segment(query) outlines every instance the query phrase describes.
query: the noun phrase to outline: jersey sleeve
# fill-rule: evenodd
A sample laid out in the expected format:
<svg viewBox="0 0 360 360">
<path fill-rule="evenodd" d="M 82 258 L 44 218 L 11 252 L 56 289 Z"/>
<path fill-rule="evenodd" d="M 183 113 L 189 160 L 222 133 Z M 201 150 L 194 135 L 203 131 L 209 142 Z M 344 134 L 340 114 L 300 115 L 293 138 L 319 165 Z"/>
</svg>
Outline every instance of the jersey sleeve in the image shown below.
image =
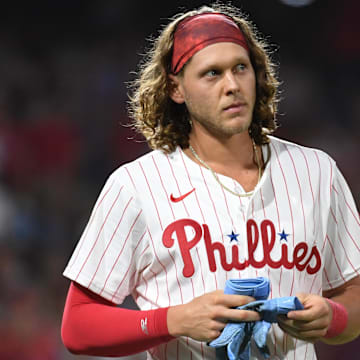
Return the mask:
<svg viewBox="0 0 360 360">
<path fill-rule="evenodd" d="M 338 287 L 355 277 L 360 275 L 360 223 L 359 214 L 355 202 L 345 179 L 334 163 L 332 170 L 333 174 L 330 192 L 330 207 L 328 217 L 324 251 L 325 249 L 323 279 L 323 290 L 327 290 Z"/>
<path fill-rule="evenodd" d="M 118 170 L 109 177 L 95 204 L 88 222 L 63 274 L 66 277 L 110 301 L 117 304 L 121 304 L 125 297 L 131 293 L 134 288 L 137 271 L 136 265 L 142 253 L 145 247 L 146 227 L 142 209 L 135 192 L 131 185 L 127 180 L 126 172 Z"/>
</svg>

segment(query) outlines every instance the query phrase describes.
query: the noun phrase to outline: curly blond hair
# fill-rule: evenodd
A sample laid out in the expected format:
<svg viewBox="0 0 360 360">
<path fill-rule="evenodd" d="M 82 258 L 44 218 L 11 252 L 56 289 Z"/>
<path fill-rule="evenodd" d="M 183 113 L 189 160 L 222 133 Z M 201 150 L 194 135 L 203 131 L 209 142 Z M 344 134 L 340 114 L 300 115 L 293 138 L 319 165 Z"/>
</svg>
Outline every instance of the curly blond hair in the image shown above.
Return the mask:
<svg viewBox="0 0 360 360">
<path fill-rule="evenodd" d="M 151 149 L 159 149 L 167 153 L 173 152 L 178 145 L 185 150 L 189 145 L 189 135 L 191 128 L 189 121 L 189 115 L 185 104 L 177 104 L 169 96 L 170 85 L 168 76 L 171 72 L 171 64 L 174 33 L 178 23 L 188 16 L 209 12 L 219 12 L 232 17 L 243 33 L 247 41 L 250 54 L 250 59 L 256 75 L 256 99 L 252 121 L 249 131 L 257 144 L 261 145 L 269 142 L 268 136 L 277 128 L 276 119 L 279 83 L 275 73 L 275 65 L 270 58 L 270 53 L 267 43 L 260 36 L 251 22 L 237 9 L 229 5 L 217 3 L 210 7 L 206 6 L 183 14 L 176 15 L 172 20 L 162 31 L 160 35 L 153 43 L 152 47 L 142 62 L 136 79 L 129 84 L 130 91 L 129 112 L 134 128 L 144 136 Z"/>
</svg>

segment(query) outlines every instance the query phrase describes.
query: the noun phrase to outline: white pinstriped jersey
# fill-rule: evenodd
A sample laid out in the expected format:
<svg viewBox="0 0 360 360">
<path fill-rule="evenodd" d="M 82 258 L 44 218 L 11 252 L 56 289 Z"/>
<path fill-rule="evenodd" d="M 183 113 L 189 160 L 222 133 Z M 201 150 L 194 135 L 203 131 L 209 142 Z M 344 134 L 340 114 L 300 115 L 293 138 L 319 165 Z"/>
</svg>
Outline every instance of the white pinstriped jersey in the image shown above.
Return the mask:
<svg viewBox="0 0 360 360">
<path fill-rule="evenodd" d="M 265 276 L 271 281 L 271 297 L 290 296 L 300 292 L 320 294 L 325 290 L 337 287 L 360 273 L 360 220 L 351 194 L 334 161 L 325 153 L 271 137 L 269 149 L 271 154 L 263 175 L 252 196 L 247 198 L 238 197 L 223 189 L 208 170 L 194 162 L 179 148 L 168 156 L 159 151 L 153 151 L 119 168 L 108 179 L 96 203 L 84 232 L 63 274 L 107 299 L 119 304 L 131 293 L 140 309 L 144 310 L 186 303 L 203 294 L 218 289 L 223 289 L 226 279 Z M 161 359 L 215 359 L 214 350 L 203 343 L 187 338 L 178 338 L 148 351 L 148 358 Z M 293 338 L 283 333 L 277 325 L 273 325 L 268 338 L 268 345 L 273 359 L 316 359 L 313 345 Z M 242 186 L 229 177 L 219 175 L 222 183 L 238 192 L 243 192 Z M 252 359 L 261 359 L 254 349 Z M 264 157 L 268 157 L 268 148 L 263 146 Z"/>
</svg>

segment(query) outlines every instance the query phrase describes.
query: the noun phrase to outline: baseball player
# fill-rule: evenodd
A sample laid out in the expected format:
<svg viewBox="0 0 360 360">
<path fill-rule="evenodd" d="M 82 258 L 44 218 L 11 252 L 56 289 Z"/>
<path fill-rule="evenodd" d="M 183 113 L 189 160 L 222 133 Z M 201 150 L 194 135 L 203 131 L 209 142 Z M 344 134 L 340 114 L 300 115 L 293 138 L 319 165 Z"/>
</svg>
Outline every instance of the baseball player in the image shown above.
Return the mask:
<svg viewBox="0 0 360 360">
<path fill-rule="evenodd" d="M 259 313 L 234 309 L 255 299 L 249 297 L 222 293 L 227 279 L 267 277 L 271 284 L 270 298 L 297 295 L 305 310 L 292 311 L 271 328 L 267 341 L 272 359 L 316 359 L 313 342 L 320 340 L 332 344 L 344 343 L 356 338 L 360 331 L 360 220 L 350 191 L 334 160 L 322 151 L 304 147 L 274 137 L 278 82 L 264 42 L 256 35 L 249 22 L 232 8 L 217 5 L 211 8 L 204 7 L 178 16 L 162 31 L 132 87 L 131 110 L 136 128 L 144 135 L 153 151 L 117 169 L 108 179 L 94 207 L 88 223 L 64 273 L 71 281 L 62 323 L 62 339 L 72 353 L 106 356 L 122 356 L 147 350 L 149 359 L 215 359 L 215 350 L 206 344 L 219 336 L 228 321 L 258 321 Z M 118 307 L 130 293 L 141 310 L 131 310 Z M 254 348 L 252 359 L 261 359 Z"/>
</svg>

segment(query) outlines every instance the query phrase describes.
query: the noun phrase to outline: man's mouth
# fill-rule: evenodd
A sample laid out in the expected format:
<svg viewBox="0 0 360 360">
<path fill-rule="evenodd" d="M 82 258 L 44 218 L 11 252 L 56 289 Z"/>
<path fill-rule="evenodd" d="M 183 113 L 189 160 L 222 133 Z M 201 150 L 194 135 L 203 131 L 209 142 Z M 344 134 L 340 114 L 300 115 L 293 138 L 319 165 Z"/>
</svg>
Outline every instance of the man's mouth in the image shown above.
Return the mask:
<svg viewBox="0 0 360 360">
<path fill-rule="evenodd" d="M 246 103 L 244 102 L 235 102 L 224 108 L 224 111 L 231 113 L 240 112 L 246 107 Z"/>
</svg>

